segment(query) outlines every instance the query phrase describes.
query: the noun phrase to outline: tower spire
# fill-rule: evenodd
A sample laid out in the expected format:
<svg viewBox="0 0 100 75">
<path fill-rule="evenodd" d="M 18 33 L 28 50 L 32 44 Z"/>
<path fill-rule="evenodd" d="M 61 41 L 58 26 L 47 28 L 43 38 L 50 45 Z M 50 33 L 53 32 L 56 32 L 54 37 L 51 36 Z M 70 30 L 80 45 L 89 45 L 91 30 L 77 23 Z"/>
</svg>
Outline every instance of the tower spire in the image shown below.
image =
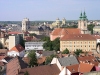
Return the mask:
<svg viewBox="0 0 100 75">
<path fill-rule="evenodd" d="M 80 17 L 78 18 L 82 19 L 82 12 L 81 10 Z"/>
</svg>

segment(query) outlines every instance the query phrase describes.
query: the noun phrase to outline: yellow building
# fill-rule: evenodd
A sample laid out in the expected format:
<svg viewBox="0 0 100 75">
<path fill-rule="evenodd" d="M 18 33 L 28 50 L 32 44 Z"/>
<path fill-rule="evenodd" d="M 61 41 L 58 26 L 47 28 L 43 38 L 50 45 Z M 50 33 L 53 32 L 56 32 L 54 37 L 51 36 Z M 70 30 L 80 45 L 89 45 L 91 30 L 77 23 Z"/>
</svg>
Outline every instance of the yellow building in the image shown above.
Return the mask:
<svg viewBox="0 0 100 75">
<path fill-rule="evenodd" d="M 93 31 L 94 34 L 100 34 L 100 26 L 94 26 Z"/>
<path fill-rule="evenodd" d="M 96 39 L 90 35 L 88 34 L 70 34 L 66 35 L 61 38 L 60 39 L 60 51 L 62 51 L 66 49 L 66 48 L 70 51 L 75 51 L 77 49 L 82 49 L 83 51 L 87 51 L 96 50 Z"/>
</svg>

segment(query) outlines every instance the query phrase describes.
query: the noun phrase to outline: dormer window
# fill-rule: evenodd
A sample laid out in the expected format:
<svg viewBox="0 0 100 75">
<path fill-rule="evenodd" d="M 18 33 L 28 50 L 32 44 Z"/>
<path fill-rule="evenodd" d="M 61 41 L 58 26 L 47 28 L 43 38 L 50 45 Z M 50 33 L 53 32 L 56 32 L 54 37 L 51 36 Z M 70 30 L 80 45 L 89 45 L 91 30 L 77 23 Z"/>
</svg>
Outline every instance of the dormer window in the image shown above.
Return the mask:
<svg viewBox="0 0 100 75">
<path fill-rule="evenodd" d="M 72 71 L 75 71 L 73 68 Z"/>
</svg>

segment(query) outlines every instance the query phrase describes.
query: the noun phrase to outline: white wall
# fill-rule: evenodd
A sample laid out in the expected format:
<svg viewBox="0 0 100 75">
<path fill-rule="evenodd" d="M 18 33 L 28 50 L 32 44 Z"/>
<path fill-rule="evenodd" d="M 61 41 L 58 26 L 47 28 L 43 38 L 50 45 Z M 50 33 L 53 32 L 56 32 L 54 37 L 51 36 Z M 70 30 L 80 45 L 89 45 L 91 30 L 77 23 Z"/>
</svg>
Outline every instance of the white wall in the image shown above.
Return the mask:
<svg viewBox="0 0 100 75">
<path fill-rule="evenodd" d="M 100 39 L 97 39 L 97 43 L 100 43 Z"/>
<path fill-rule="evenodd" d="M 19 56 L 19 52 L 14 51 L 10 51 L 6 54 L 9 56 L 16 57 L 14 56 Z"/>
<path fill-rule="evenodd" d="M 25 50 L 44 50 L 43 47 L 43 43 L 45 42 L 25 42 Z"/>
<path fill-rule="evenodd" d="M 20 53 L 15 51 L 10 51 L 6 54 L 9 56 L 16 57 L 14 56 L 24 57 L 25 51 L 26 50 L 21 51 Z"/>
<path fill-rule="evenodd" d="M 61 71 L 59 75 L 71 75 L 71 73 L 65 66 L 62 71 Z"/>
<path fill-rule="evenodd" d="M 61 71 L 63 69 L 59 62 L 57 58 L 53 58 L 53 61 L 52 59 L 51 64 L 56 64 L 60 70 Z"/>
</svg>

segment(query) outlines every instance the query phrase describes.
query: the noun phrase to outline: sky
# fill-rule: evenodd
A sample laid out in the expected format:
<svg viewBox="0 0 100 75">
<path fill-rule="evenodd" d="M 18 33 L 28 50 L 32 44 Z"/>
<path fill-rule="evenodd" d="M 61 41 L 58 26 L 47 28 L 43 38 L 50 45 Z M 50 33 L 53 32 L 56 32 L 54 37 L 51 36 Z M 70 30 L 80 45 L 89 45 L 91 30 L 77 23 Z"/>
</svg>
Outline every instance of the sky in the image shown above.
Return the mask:
<svg viewBox="0 0 100 75">
<path fill-rule="evenodd" d="M 66 18 L 66 20 L 78 20 L 80 15 L 81 11 L 84 12 L 84 10 L 85 10 L 87 17 L 90 20 L 100 20 L 100 0 L 0 0 L 0 21 L 22 21 L 24 17 L 25 18 L 29 18 L 30 21 L 43 20 L 49 21 L 47 20 L 53 21 L 57 19 L 58 17 L 61 21 L 64 18 Z"/>
</svg>

